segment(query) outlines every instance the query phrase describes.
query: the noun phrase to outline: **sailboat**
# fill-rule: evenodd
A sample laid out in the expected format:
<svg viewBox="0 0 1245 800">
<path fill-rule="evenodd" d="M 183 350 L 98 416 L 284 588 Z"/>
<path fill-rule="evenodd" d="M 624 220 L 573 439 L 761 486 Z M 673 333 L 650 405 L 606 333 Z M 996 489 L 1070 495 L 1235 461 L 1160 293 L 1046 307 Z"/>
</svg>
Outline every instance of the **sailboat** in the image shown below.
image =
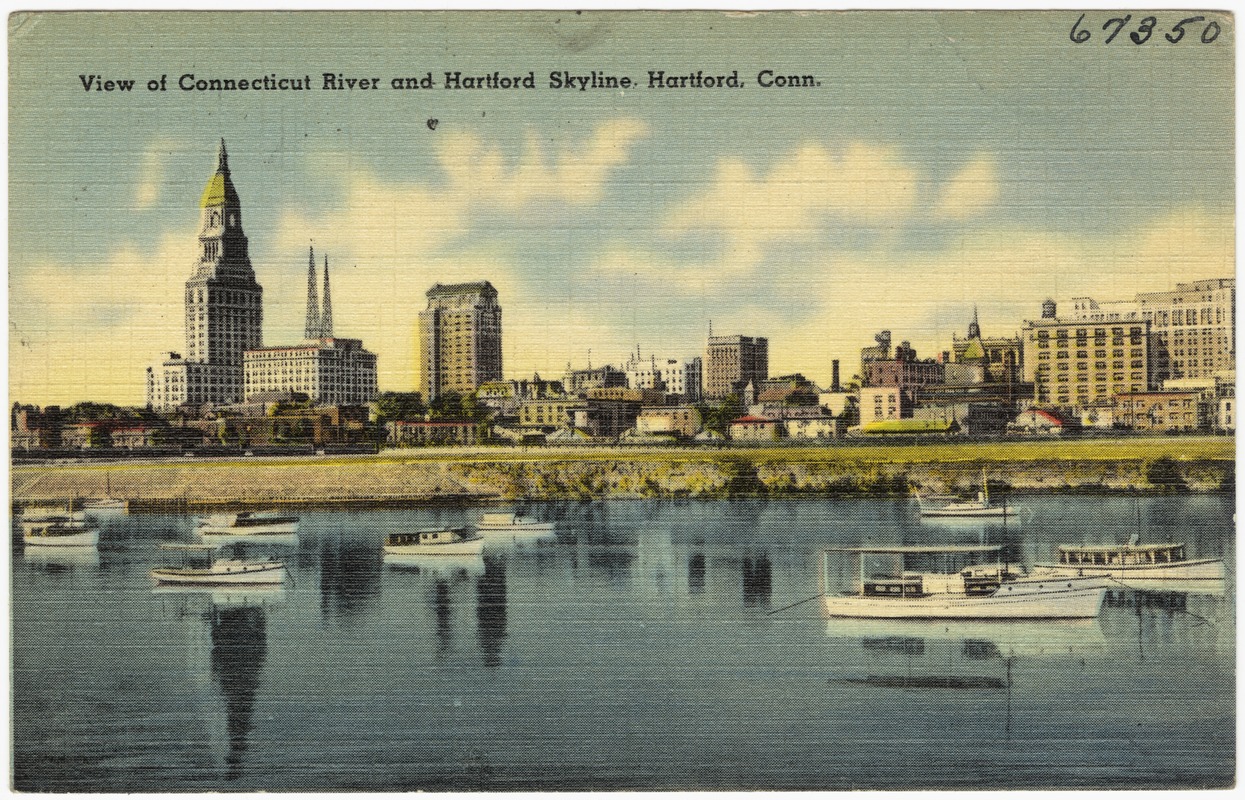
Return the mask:
<svg viewBox="0 0 1245 800">
<path fill-rule="evenodd" d="M 111 496 L 110 476 L 106 475 L 106 487 L 105 496 L 101 498 L 85 500 L 82 505 L 85 510 L 89 510 L 94 512 L 109 511 L 115 511 L 124 512 L 128 510 L 128 500 Z"/>
</svg>

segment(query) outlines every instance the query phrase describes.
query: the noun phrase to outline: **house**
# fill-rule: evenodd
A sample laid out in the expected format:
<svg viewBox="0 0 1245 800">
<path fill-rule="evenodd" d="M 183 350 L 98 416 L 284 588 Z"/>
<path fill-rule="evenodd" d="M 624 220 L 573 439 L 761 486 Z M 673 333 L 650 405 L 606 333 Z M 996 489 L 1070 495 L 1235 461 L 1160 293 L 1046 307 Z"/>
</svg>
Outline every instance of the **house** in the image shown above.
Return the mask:
<svg viewBox="0 0 1245 800">
<path fill-rule="evenodd" d="M 729 427 L 729 435 L 732 440 L 741 441 L 764 442 L 773 442 L 779 440 L 784 435 L 785 431 L 781 421 L 771 418 L 753 415 L 747 415 L 731 420 Z"/>
</svg>

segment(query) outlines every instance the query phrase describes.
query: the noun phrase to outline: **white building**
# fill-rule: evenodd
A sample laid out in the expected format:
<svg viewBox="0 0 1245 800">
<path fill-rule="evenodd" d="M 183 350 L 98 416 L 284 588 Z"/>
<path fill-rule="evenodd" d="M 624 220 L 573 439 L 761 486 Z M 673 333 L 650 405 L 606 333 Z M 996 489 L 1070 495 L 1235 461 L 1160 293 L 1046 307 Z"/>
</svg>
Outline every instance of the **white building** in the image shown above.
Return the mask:
<svg viewBox="0 0 1245 800">
<path fill-rule="evenodd" d="M 658 360 L 654 355 L 645 360 L 637 353 L 631 356 L 624 366 L 628 388 L 637 389 L 648 389 L 659 388 L 668 394 L 680 395 L 689 402 L 698 402 L 702 394 L 702 359 L 696 356 L 686 362 L 673 359 Z"/>
<path fill-rule="evenodd" d="M 318 405 L 363 405 L 377 398 L 377 355 L 363 349 L 360 339 L 325 338 L 296 345 L 262 348 L 246 352 L 244 356 L 245 396 L 248 401 L 261 393 L 302 393 Z"/>
</svg>

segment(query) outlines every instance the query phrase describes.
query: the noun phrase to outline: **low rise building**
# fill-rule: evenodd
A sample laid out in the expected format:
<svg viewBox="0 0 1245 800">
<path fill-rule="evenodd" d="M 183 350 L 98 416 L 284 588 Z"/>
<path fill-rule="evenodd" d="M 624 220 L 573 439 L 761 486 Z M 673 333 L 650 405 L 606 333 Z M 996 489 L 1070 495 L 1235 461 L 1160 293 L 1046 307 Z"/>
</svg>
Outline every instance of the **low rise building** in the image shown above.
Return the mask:
<svg viewBox="0 0 1245 800">
<path fill-rule="evenodd" d="M 693 437 L 702 430 L 702 420 L 699 411 L 693 406 L 673 406 L 643 407 L 636 419 L 636 430 L 640 435 L 673 435 L 686 438 Z"/>
<path fill-rule="evenodd" d="M 765 417 L 749 415 L 731 420 L 729 427 L 729 435 L 732 440 L 744 442 L 772 442 L 781 439 L 785 433 L 785 428 L 781 421 Z"/>
<path fill-rule="evenodd" d="M 1116 396 L 1115 419 L 1120 426 L 1140 431 L 1164 432 L 1169 431 L 1190 431 L 1203 430 L 1209 428 L 1209 417 L 1206 399 L 1203 392 L 1196 390 L 1163 390 L 1159 391 L 1123 393 Z"/>
</svg>

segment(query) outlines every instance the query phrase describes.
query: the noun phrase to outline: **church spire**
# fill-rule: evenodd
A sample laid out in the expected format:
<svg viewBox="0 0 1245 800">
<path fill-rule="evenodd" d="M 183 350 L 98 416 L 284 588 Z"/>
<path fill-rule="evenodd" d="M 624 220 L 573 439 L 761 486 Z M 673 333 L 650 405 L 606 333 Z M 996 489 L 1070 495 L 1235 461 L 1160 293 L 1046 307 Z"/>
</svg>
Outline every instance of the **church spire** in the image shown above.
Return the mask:
<svg viewBox="0 0 1245 800">
<path fill-rule="evenodd" d="M 220 140 L 218 155 L 218 161 L 217 172 L 223 174 L 228 175 L 229 171 L 228 164 L 228 160 L 225 142 L 222 136 Z"/>
<path fill-rule="evenodd" d="M 314 253 L 314 248 L 312 245 L 309 249 L 307 296 L 304 339 L 320 339 L 320 314 L 317 296 L 316 277 Z"/>
<path fill-rule="evenodd" d="M 970 324 L 968 330 L 968 339 L 980 338 L 980 331 L 978 322 L 977 307 L 974 305 L 972 322 Z"/>
<path fill-rule="evenodd" d="M 322 311 L 320 321 L 320 338 L 331 338 L 333 335 L 333 325 L 330 289 L 328 259 L 325 254 L 324 263 L 324 277 Z"/>
</svg>

